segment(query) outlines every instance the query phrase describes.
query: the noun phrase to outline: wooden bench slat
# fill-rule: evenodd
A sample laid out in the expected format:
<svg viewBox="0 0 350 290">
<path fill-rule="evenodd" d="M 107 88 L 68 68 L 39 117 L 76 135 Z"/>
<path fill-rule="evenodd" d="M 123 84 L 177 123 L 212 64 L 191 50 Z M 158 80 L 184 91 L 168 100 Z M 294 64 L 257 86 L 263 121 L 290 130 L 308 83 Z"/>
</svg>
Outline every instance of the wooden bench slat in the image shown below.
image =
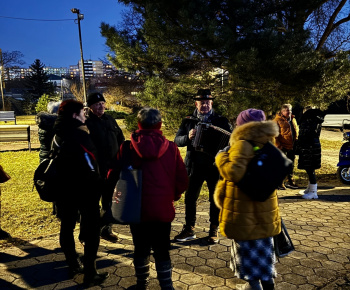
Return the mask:
<svg viewBox="0 0 350 290">
<path fill-rule="evenodd" d="M 15 112 L 13 111 L 0 111 L 0 121 L 6 121 L 4 122 L 10 121 L 14 121 L 16 125 L 16 121 Z"/>
<path fill-rule="evenodd" d="M 350 114 L 327 114 L 324 119 L 324 121 L 322 125 L 324 127 L 332 127 L 341 128 L 342 126 L 343 120 L 347 119 L 350 120 Z"/>
<path fill-rule="evenodd" d="M 28 145 L 29 151 L 31 150 L 30 133 L 30 126 L 28 125 L 0 125 L 0 142 L 8 142 L 27 141 Z"/>
</svg>

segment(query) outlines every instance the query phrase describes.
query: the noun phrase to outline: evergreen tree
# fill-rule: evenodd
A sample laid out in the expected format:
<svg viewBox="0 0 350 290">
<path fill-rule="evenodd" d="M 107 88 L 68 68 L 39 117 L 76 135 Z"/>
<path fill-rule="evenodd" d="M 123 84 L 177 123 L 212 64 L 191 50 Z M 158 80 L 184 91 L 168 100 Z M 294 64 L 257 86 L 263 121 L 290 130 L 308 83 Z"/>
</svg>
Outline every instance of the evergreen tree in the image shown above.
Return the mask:
<svg viewBox="0 0 350 290">
<path fill-rule="evenodd" d="M 47 74 L 44 70 L 45 65 L 38 59 L 36 59 L 32 65 L 30 67 L 30 71 L 29 75 L 25 78 L 26 86 L 30 91 L 33 100 L 37 101 L 43 94 L 49 94 L 47 95 L 53 94 L 54 90 L 53 85 L 49 82 L 48 81 L 49 78 Z"/>
<path fill-rule="evenodd" d="M 350 85 L 347 80 L 350 75 L 347 43 L 350 18 L 346 12 L 350 7 L 350 3 L 345 0 L 307 0 L 303 1 L 269 0 L 248 1 L 244 0 L 227 1 L 215 0 L 170 0 L 166 1 L 152 0 L 123 0 L 131 8 L 122 24 L 117 28 L 102 22 L 101 31 L 110 50 L 109 58 L 116 67 L 132 72 L 137 72 L 146 80 L 145 85 L 146 90 L 138 96 L 144 103 L 157 105 L 162 112 L 180 107 L 183 111 L 188 104 L 188 111 L 193 104 L 189 101 L 199 87 L 209 87 L 217 98 L 220 110 L 229 116 L 249 107 L 257 107 L 271 114 L 285 102 L 320 105 L 327 106 L 331 99 L 343 97 L 350 89 Z"/>
</svg>

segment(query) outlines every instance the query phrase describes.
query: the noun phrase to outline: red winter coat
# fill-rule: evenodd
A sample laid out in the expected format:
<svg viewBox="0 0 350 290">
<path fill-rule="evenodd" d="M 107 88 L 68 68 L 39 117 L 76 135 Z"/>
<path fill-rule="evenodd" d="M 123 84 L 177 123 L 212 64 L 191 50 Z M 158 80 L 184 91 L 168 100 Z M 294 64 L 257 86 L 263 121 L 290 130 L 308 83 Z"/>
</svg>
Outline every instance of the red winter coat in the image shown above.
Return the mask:
<svg viewBox="0 0 350 290">
<path fill-rule="evenodd" d="M 154 221 L 169 222 L 173 221 L 175 214 L 174 201 L 178 200 L 183 192 L 188 188 L 188 178 L 186 169 L 178 148 L 175 143 L 168 140 L 163 136 L 161 131 L 156 129 L 150 129 L 148 130 L 138 130 L 131 135 L 131 145 L 132 162 L 133 168 L 142 168 L 142 196 L 141 219 L 143 222 L 148 221 Z M 124 143 L 120 150 L 122 155 L 123 149 Z"/>
</svg>

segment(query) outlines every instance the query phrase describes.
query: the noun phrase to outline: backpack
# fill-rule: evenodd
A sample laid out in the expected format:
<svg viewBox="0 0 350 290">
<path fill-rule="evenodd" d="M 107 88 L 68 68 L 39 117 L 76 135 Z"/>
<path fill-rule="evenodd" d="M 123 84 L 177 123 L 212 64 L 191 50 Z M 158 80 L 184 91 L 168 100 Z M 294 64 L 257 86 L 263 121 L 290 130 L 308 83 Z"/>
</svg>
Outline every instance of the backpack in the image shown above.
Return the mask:
<svg viewBox="0 0 350 290">
<path fill-rule="evenodd" d="M 262 202 L 268 199 L 278 186 L 281 185 L 286 176 L 292 172 L 293 168 L 293 162 L 279 149 L 270 142 L 265 143 L 262 148 L 257 147 L 251 140 L 246 140 L 252 145 L 256 155 L 250 160 L 245 174 L 241 180 L 236 184 L 241 190 L 253 200 Z"/>
<path fill-rule="evenodd" d="M 35 188 L 39 194 L 41 200 L 48 202 L 52 202 L 56 200 L 58 193 L 57 184 L 58 186 L 57 169 L 57 157 L 59 154 L 60 149 L 56 150 L 52 149 L 49 154 L 49 157 L 44 159 L 35 170 L 33 179 Z"/>
</svg>

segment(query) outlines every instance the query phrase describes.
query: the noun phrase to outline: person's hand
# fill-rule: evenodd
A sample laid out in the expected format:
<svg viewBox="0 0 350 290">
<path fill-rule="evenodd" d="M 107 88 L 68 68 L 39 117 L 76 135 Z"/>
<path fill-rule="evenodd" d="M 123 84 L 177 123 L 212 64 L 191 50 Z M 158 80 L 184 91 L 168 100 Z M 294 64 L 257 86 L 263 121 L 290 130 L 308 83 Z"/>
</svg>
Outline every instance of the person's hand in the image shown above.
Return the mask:
<svg viewBox="0 0 350 290">
<path fill-rule="evenodd" d="M 189 139 L 191 140 L 195 137 L 196 133 L 196 129 L 191 129 L 189 132 Z"/>
<path fill-rule="evenodd" d="M 217 154 L 225 152 L 229 152 L 228 151 L 230 148 L 230 146 L 226 146 L 226 147 L 220 150 L 219 150 Z"/>
</svg>

